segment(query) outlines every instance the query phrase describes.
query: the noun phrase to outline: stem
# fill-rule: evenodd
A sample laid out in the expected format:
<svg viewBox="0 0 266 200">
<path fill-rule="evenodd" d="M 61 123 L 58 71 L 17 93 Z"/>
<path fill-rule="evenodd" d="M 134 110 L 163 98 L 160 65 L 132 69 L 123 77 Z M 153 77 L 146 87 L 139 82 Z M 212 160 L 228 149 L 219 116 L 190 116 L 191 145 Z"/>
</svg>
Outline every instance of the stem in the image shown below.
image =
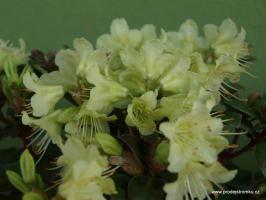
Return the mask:
<svg viewBox="0 0 266 200">
<path fill-rule="evenodd" d="M 240 150 L 233 152 L 228 151 L 226 152 L 221 153 L 219 157 L 220 162 L 224 163 L 225 160 L 229 160 L 234 158 L 248 151 L 259 143 L 265 138 L 266 138 L 266 130 L 264 130 L 260 133 L 256 133 L 256 135 L 254 139 L 250 139 L 252 140 L 245 146 L 240 149 Z"/>
</svg>

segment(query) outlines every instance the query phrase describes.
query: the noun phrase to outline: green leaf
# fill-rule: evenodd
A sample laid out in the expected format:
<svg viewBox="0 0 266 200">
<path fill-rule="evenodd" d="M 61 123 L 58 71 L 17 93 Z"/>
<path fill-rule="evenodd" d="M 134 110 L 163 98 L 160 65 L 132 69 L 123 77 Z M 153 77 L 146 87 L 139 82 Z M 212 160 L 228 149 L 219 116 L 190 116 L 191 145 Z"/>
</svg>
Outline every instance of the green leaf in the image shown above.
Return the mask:
<svg viewBox="0 0 266 200">
<path fill-rule="evenodd" d="M 259 143 L 256 147 L 255 153 L 256 157 L 256 159 L 261 170 L 264 176 L 266 176 L 266 140 L 264 139 L 263 141 Z"/>
<path fill-rule="evenodd" d="M 30 190 L 30 189 L 23 181 L 21 176 L 15 172 L 13 171 L 7 170 L 6 173 L 9 180 L 12 185 L 17 189 L 23 193 L 29 192 Z"/>
<path fill-rule="evenodd" d="M 224 101 L 224 103 L 225 105 L 243 113 L 250 116 L 254 116 L 254 114 L 249 107 L 248 108 L 247 102 L 240 101 L 235 99 L 231 99 L 230 101 Z"/>
<path fill-rule="evenodd" d="M 139 176 L 131 179 L 128 186 L 128 195 L 130 200 L 145 200 L 149 199 L 156 200 L 164 200 L 165 198 L 165 194 L 162 189 L 164 184 L 162 180 L 153 177 L 145 176 Z"/>
<path fill-rule="evenodd" d="M 25 149 L 21 156 L 20 157 L 20 166 L 21 172 L 23 179 L 26 183 L 33 183 L 35 180 L 35 165 L 34 160 L 28 149 Z"/>
</svg>

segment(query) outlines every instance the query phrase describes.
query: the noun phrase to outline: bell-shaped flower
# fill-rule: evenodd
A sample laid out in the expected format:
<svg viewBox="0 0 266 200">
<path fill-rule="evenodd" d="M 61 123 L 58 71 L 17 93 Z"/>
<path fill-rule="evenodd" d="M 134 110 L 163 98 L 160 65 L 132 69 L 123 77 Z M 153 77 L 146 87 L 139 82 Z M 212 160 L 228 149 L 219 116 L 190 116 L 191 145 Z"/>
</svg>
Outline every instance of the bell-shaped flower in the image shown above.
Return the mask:
<svg viewBox="0 0 266 200">
<path fill-rule="evenodd" d="M 244 29 L 242 27 L 240 33 L 238 33 L 238 30 L 236 24 L 230 19 L 225 19 L 218 28 L 217 26 L 212 24 L 208 24 L 204 26 L 204 31 L 206 39 L 210 46 L 214 49 L 215 53 L 216 56 L 219 57 L 223 55 L 232 57 L 235 59 L 240 59 L 250 54 L 249 53 L 247 42 L 246 44 L 245 40 L 244 42 L 246 33 Z"/>
<path fill-rule="evenodd" d="M 206 107 L 210 110 L 211 110 L 216 103 L 217 103 L 215 98 L 211 92 L 207 92 L 202 86 L 200 89 L 195 91 L 191 90 L 188 94 L 177 94 L 165 97 L 160 98 L 158 109 L 156 111 L 156 115 L 161 119 L 165 117 L 167 117 L 170 121 L 174 121 L 176 120 L 183 115 L 188 113 L 192 111 L 193 104 L 196 100 L 203 99 L 204 99 Z"/>
<path fill-rule="evenodd" d="M 105 133 L 109 133 L 109 128 L 108 121 L 113 121 L 117 119 L 116 116 L 112 115 L 113 116 L 108 116 L 104 113 L 99 113 L 89 106 L 88 102 L 84 102 L 80 107 L 75 107 L 71 108 L 70 113 L 71 111 L 71 116 L 67 117 L 59 117 L 59 121 L 60 120 L 66 124 L 65 127 L 65 131 L 69 134 L 78 138 L 85 144 L 91 143 L 95 140 L 94 139 L 95 134 L 105 132 Z"/>
<path fill-rule="evenodd" d="M 148 91 L 140 97 L 138 98 L 133 98 L 132 102 L 128 106 L 127 111 L 127 115 L 125 120 L 127 125 L 132 126 L 133 126 L 139 129 L 140 133 L 143 135 L 148 135 L 153 133 L 156 129 L 156 123 L 154 122 L 155 118 L 153 113 L 156 108 L 157 102 L 157 96 L 156 92 L 150 91 Z"/>
<path fill-rule="evenodd" d="M 122 62 L 126 67 L 126 69 L 130 69 L 139 73 L 139 75 L 145 79 L 151 80 L 155 80 L 159 78 L 165 71 L 172 67 L 172 65 L 174 62 L 174 56 L 170 54 L 164 52 L 164 50 L 163 46 L 160 42 L 156 41 L 146 41 L 141 48 L 139 52 L 133 49 L 127 49 L 123 50 L 120 54 Z"/>
<path fill-rule="evenodd" d="M 90 98 L 88 102 L 89 107 L 100 113 L 107 113 L 111 112 L 114 107 L 125 108 L 128 104 L 129 100 L 128 93 L 128 89 L 123 86 L 122 85 L 107 74 L 102 73 L 98 65 L 94 64 L 89 67 L 87 74 L 87 81 L 96 86 L 91 89 L 90 94 Z"/>
<path fill-rule="evenodd" d="M 170 146 L 168 159 L 169 163 L 168 170 L 172 172 L 178 172 L 183 169 L 188 162 L 193 161 L 198 161 L 208 163 L 212 163 L 217 160 L 217 154 L 229 145 L 227 139 L 221 136 L 223 125 L 222 120 L 218 118 L 211 117 L 209 113 L 210 111 L 206 104 L 205 99 L 200 101 L 196 101 L 193 105 L 192 111 L 185 115 L 179 117 L 177 121 L 173 122 L 163 122 L 160 126 L 160 130 L 169 140 Z"/>
<path fill-rule="evenodd" d="M 181 54 L 183 54 L 187 56 L 199 49 L 203 49 L 206 45 L 204 43 L 204 39 L 198 35 L 198 27 L 195 21 L 190 19 L 189 19 L 182 23 L 178 31 L 173 31 L 167 32 L 163 30 L 161 32 L 161 40 L 163 43 L 166 50 L 176 55 Z"/>
<path fill-rule="evenodd" d="M 88 58 L 93 51 L 93 47 L 91 43 L 84 38 L 78 38 L 74 40 L 73 44 L 74 48 L 76 51 L 78 55 L 78 64 L 76 73 L 81 76 L 84 76 L 86 73 L 88 64 L 87 62 Z"/>
<path fill-rule="evenodd" d="M 190 66 L 190 59 L 187 57 L 178 56 L 180 57 L 177 57 L 175 63 L 167 70 L 163 73 L 162 74 L 159 80 L 163 91 L 171 92 L 175 94 L 178 93 L 185 93 L 189 91 L 192 87 L 193 84 L 192 84 L 191 80 L 193 80 L 193 76 L 191 72 L 188 71 Z"/>
<path fill-rule="evenodd" d="M 6 58 L 6 57 L 10 57 L 13 61 L 16 66 L 23 64 L 26 64 L 28 61 L 28 53 L 26 53 L 26 45 L 24 41 L 25 40 L 19 39 L 20 47 L 14 47 L 12 43 L 9 42 L 11 41 L 5 41 L 1 39 L 0 40 L 0 70 L 4 69 L 3 68 L 4 62 Z"/>
<path fill-rule="evenodd" d="M 184 74 L 183 70 L 185 66 L 184 65 L 182 70 L 180 65 L 175 67 L 176 60 L 175 57 L 171 54 L 164 52 L 164 47 L 159 41 L 153 40 L 151 41 L 146 41 L 141 48 L 140 51 L 133 49 L 123 49 L 120 53 L 121 60 L 125 68 L 119 75 L 119 81 L 124 85 L 129 88 L 129 90 L 133 96 L 138 96 L 144 92 L 157 89 L 162 85 L 162 88 L 169 88 L 170 84 L 174 85 L 173 81 L 174 77 L 178 76 L 177 71 L 176 73 L 178 67 L 180 72 L 182 71 L 182 74 Z M 182 79 L 181 76 L 174 80 Z"/>
<path fill-rule="evenodd" d="M 33 144 L 34 147 L 36 147 L 37 153 L 43 155 L 51 142 L 60 146 L 62 142 L 61 134 L 62 128 L 62 123 L 58 122 L 58 118 L 61 112 L 61 110 L 56 110 L 56 111 L 52 113 L 41 118 L 35 118 L 29 117 L 28 113 L 24 111 L 22 113 L 22 123 L 29 126 L 33 128 L 33 133 L 28 137 L 32 139 L 29 145 Z"/>
<path fill-rule="evenodd" d="M 77 57 L 74 51 L 73 51 L 69 49 L 63 49 L 65 50 L 60 50 L 56 55 L 55 59 L 55 63 L 59 68 L 59 70 L 48 73 L 43 74 L 40 79 L 46 84 L 49 85 L 59 85 L 63 86 L 65 91 L 75 91 L 78 86 L 78 78 L 76 74 L 77 62 Z"/>
<path fill-rule="evenodd" d="M 127 20 L 120 18 L 122 19 L 114 19 L 111 24 L 110 29 L 110 34 L 104 34 L 98 38 L 97 42 L 96 43 L 97 48 L 106 48 L 112 50 L 119 50 L 125 47 L 130 47 L 134 48 L 139 47 L 142 41 L 142 36 L 141 31 L 134 29 L 129 29 L 128 25 L 126 21 Z"/>
<path fill-rule="evenodd" d="M 33 115 L 39 117 L 46 115 L 52 112 L 53 111 L 56 104 L 64 95 L 64 90 L 62 86 L 60 85 L 47 85 L 37 77 L 34 73 L 26 72 L 23 77 L 23 82 L 26 88 L 35 93 L 31 98 L 31 104 L 33 111 Z"/>
<path fill-rule="evenodd" d="M 240 66 L 238 62 L 231 57 L 229 56 L 221 56 L 215 61 L 215 65 L 211 64 L 207 65 L 208 69 L 208 72 L 204 74 L 201 74 L 202 78 L 203 81 L 201 81 L 207 90 L 211 91 L 212 92 L 218 96 L 231 95 L 231 94 L 225 86 L 224 88 L 224 84 L 228 86 L 225 81 L 228 80 L 232 83 L 235 83 L 239 81 L 241 73 L 244 73 L 249 74 L 244 67 Z"/>
<path fill-rule="evenodd" d="M 59 157 L 58 162 L 58 166 L 63 166 L 62 175 L 62 183 L 59 187 L 59 194 L 67 200 L 77 200 L 75 199 L 84 200 L 90 199 L 93 200 L 105 200 L 104 195 L 112 194 L 116 193 L 115 186 L 113 180 L 104 174 L 108 169 L 108 162 L 107 157 L 101 155 L 99 151 L 95 145 L 91 144 L 86 146 L 78 139 L 73 137 L 69 137 L 67 141 L 61 148 L 63 155 Z"/>
<path fill-rule="evenodd" d="M 166 192 L 166 200 L 184 200 L 197 199 L 202 200 L 206 198 L 209 200 L 213 199 L 209 195 L 214 189 L 213 185 L 217 186 L 220 188 L 222 188 L 220 184 L 225 183 L 231 180 L 236 176 L 237 170 L 230 170 L 230 171 L 223 167 L 220 163 L 216 162 L 210 165 L 206 165 L 195 162 L 191 162 L 186 165 L 183 170 L 179 172 L 177 181 L 171 183 L 167 183 L 164 187 L 164 191 Z"/>
</svg>

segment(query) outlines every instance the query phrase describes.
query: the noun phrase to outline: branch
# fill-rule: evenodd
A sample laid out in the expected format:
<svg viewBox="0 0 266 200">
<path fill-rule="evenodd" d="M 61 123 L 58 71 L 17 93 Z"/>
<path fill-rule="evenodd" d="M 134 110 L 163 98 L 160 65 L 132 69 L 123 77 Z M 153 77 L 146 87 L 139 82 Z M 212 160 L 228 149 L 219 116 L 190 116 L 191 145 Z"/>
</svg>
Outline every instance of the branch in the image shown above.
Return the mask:
<svg viewBox="0 0 266 200">
<path fill-rule="evenodd" d="M 229 160 L 241 155 L 246 152 L 253 148 L 255 146 L 259 143 L 265 138 L 266 138 L 266 130 L 264 130 L 260 133 L 257 133 L 255 138 L 250 140 L 250 141 L 247 145 L 243 147 L 239 150 L 234 152 L 227 151 L 220 154 L 219 159 L 220 162 L 223 163 L 224 163 L 225 160 Z"/>
</svg>

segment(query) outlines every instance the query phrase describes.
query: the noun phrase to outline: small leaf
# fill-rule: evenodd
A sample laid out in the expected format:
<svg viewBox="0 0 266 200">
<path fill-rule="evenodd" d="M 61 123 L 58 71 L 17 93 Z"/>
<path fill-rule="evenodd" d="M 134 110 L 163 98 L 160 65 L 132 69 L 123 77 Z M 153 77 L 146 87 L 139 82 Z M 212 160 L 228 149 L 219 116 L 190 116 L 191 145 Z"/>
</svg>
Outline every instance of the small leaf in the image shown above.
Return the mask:
<svg viewBox="0 0 266 200">
<path fill-rule="evenodd" d="M 9 180 L 12 185 L 17 189 L 23 193 L 29 192 L 30 190 L 30 189 L 23 181 L 21 176 L 15 172 L 13 171 L 7 170 L 6 173 Z"/>
<path fill-rule="evenodd" d="M 34 160 L 27 148 L 22 154 L 20 158 L 20 166 L 21 172 L 23 179 L 26 183 L 33 183 L 35 180 L 35 165 Z"/>
<path fill-rule="evenodd" d="M 231 101 L 224 101 L 224 104 L 227 105 L 227 106 L 232 108 L 245 114 L 250 116 L 254 116 L 254 114 L 248 106 L 246 102 L 241 101 L 233 99 L 229 100 Z"/>
</svg>

